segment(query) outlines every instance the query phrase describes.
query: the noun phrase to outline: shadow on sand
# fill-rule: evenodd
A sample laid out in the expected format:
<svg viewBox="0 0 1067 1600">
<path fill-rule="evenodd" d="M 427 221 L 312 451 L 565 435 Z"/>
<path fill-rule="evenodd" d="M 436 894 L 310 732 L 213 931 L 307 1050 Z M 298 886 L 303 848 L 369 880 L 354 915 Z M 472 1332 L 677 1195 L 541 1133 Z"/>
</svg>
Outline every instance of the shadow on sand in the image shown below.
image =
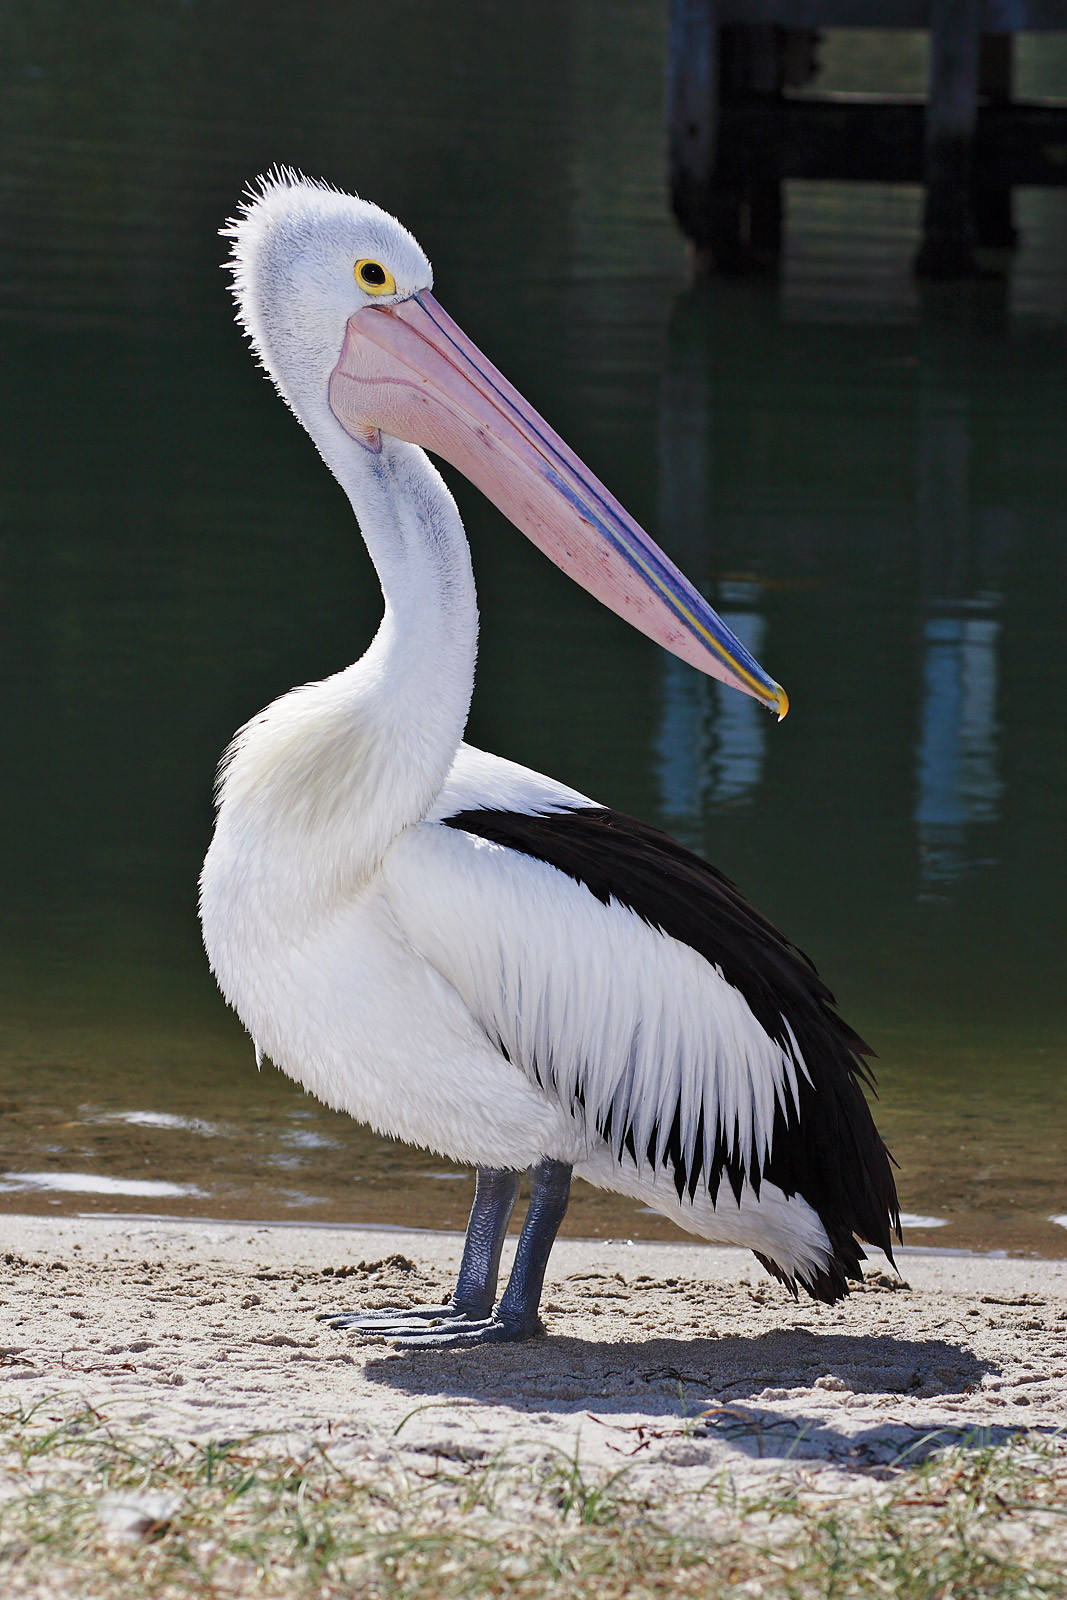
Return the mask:
<svg viewBox="0 0 1067 1600">
<path fill-rule="evenodd" d="M 709 1441 L 717 1441 L 752 1457 L 828 1460 L 856 1468 L 919 1463 L 934 1451 L 955 1444 L 1003 1443 L 1017 1434 L 1016 1427 L 989 1425 L 981 1415 L 950 1421 L 938 1411 L 937 1401 L 967 1395 L 994 1366 L 948 1340 L 810 1333 L 797 1329 L 711 1339 L 652 1339 L 602 1343 L 576 1338 L 544 1338 L 522 1345 L 391 1353 L 368 1360 L 366 1377 L 412 1396 L 446 1396 L 487 1406 L 504 1405 L 532 1425 L 588 1415 L 585 1425 L 609 1429 L 609 1443 L 624 1456 L 638 1456 L 654 1443 L 668 1442 L 666 1459 L 693 1465 L 710 1458 Z M 878 1408 L 906 1398 L 931 1402 L 910 1418 L 877 1415 Z"/>
</svg>

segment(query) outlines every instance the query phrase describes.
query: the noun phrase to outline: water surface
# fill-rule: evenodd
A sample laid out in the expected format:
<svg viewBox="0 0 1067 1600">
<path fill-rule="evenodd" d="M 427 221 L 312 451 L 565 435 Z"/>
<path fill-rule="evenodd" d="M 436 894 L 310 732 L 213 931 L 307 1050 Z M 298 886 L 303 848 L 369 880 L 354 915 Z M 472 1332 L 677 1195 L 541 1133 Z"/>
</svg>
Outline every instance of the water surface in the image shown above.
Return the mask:
<svg viewBox="0 0 1067 1600">
<path fill-rule="evenodd" d="M 0 267 L 2 657 L 4 892 L 0 909 L 0 1209 L 75 1209 L 459 1226 L 471 1201 L 471 1180 L 434 1155 L 392 1145 L 321 1109 L 269 1066 L 257 1075 L 249 1043 L 214 991 L 198 941 L 194 884 L 209 834 L 211 771 L 232 729 L 286 687 L 334 671 L 364 649 L 379 615 L 374 578 L 342 497 L 241 346 L 225 296 L 216 231 L 248 178 L 279 158 L 361 191 L 399 213 L 435 259 L 439 297 L 688 571 L 791 695 L 784 725 L 665 656 L 574 589 L 461 481 L 485 620 L 471 738 L 667 827 L 727 870 L 814 957 L 880 1059 L 880 1123 L 900 1163 L 901 1192 L 915 1244 L 1067 1254 L 1067 1215 L 1062 801 L 1067 752 L 1060 698 L 1067 624 L 1067 457 L 1064 449 L 1067 211 L 1060 195 L 1022 194 L 1023 245 L 1008 279 L 919 291 L 910 276 L 920 197 L 913 190 L 794 184 L 782 283 L 689 283 L 662 189 L 661 10 L 632 0 L 527 3 L 438 8 L 401 0 L 389 12 L 396 49 L 376 48 L 377 7 L 274 8 L 115 1 L 102 16 L 54 4 L 5 11 Z M 567 1223 L 578 1234 L 673 1237 L 668 1223 L 582 1188 Z"/>
</svg>

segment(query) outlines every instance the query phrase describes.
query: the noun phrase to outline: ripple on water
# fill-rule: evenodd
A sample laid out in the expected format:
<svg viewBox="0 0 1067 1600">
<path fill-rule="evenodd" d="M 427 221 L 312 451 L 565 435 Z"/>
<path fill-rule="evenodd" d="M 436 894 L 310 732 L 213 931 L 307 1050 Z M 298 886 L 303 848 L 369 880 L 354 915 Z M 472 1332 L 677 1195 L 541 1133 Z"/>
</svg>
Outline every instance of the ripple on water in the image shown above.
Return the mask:
<svg viewBox="0 0 1067 1600">
<path fill-rule="evenodd" d="M 192 1132 L 208 1137 L 216 1137 L 226 1132 L 215 1123 L 201 1119 L 168 1113 L 144 1111 L 121 1111 L 95 1114 L 86 1113 L 85 1120 L 89 1122 L 108 1123 L 120 1123 L 131 1126 Z"/>
</svg>

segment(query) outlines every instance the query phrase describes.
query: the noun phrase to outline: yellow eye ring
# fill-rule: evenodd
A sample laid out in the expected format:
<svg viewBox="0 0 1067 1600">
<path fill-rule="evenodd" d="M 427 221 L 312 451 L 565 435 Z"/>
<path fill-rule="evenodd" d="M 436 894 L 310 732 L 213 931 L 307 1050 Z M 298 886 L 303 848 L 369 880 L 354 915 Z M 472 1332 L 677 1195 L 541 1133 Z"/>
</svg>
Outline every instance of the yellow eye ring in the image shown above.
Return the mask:
<svg viewBox="0 0 1067 1600">
<path fill-rule="evenodd" d="M 354 268 L 354 276 L 359 287 L 370 294 L 383 295 L 394 293 L 396 289 L 395 279 L 388 269 L 379 262 L 371 258 L 363 258 L 356 262 Z"/>
</svg>

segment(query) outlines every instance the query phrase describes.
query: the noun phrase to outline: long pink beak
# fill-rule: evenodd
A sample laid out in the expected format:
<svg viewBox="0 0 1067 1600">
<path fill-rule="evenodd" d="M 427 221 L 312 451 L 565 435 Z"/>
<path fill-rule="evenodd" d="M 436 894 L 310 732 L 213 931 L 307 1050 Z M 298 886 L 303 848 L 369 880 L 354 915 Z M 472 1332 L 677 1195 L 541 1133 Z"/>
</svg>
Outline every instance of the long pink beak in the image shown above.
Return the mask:
<svg viewBox="0 0 1067 1600">
<path fill-rule="evenodd" d="M 614 612 L 685 661 L 762 702 L 782 718 L 789 707 L 785 692 L 768 676 L 692 585 L 578 458 L 450 319 L 428 291 L 390 307 L 366 307 L 350 317 L 341 354 L 330 380 L 330 407 L 348 433 L 369 449 L 378 450 L 382 432 L 435 452 L 461 471 L 560 568 Z"/>
</svg>

